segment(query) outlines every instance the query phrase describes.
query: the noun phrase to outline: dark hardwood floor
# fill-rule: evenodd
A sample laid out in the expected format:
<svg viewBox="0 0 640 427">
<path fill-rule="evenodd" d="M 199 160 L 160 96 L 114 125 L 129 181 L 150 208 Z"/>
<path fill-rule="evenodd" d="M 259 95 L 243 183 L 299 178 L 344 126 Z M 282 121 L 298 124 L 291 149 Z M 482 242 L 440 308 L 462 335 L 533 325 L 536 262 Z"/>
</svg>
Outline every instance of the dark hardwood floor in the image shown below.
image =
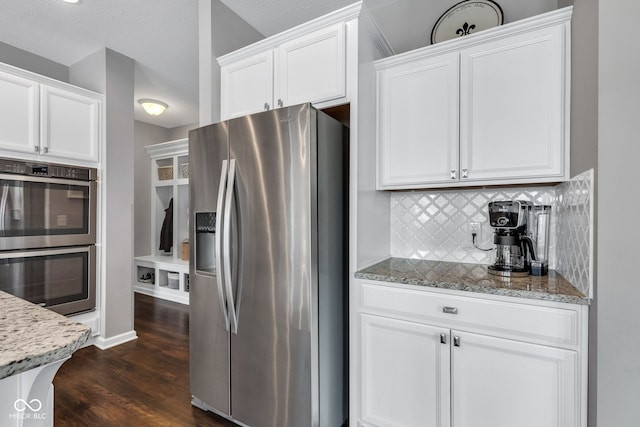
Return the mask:
<svg viewBox="0 0 640 427">
<path fill-rule="evenodd" d="M 77 350 L 69 361 L 64 363 L 54 379 L 55 395 L 55 427 L 68 426 L 198 426 L 231 427 L 233 424 L 209 412 L 202 411 L 191 406 L 189 389 L 188 306 L 157 299 L 135 293 L 135 329 L 138 335 L 137 340 L 104 351 L 92 346 Z"/>
</svg>

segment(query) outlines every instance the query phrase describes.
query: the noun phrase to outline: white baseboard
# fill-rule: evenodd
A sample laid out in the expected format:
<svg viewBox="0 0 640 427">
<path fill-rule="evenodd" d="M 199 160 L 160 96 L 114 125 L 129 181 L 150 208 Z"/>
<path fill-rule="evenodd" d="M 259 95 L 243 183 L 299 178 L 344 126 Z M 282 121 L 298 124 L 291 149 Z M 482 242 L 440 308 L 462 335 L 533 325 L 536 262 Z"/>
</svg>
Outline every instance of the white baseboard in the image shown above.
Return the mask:
<svg viewBox="0 0 640 427">
<path fill-rule="evenodd" d="M 189 294 L 186 292 L 176 290 L 163 287 L 156 287 L 151 289 L 138 285 L 134 285 L 134 290 L 135 292 L 162 299 L 167 300 L 186 305 L 189 305 Z"/>
<path fill-rule="evenodd" d="M 131 331 L 107 338 L 100 336 L 96 337 L 95 340 L 94 345 L 100 349 L 103 350 L 137 339 L 137 335 L 135 330 L 131 330 Z"/>
</svg>

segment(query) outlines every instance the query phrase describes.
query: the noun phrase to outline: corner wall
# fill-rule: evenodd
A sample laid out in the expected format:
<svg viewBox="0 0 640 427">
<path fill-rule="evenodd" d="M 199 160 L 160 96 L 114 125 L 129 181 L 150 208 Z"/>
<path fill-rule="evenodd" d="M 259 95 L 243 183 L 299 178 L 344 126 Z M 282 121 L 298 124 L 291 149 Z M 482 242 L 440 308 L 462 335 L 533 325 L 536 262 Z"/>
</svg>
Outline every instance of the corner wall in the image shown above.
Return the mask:
<svg viewBox="0 0 640 427">
<path fill-rule="evenodd" d="M 132 260 L 133 256 L 133 224 L 134 220 L 133 203 L 134 199 L 133 178 L 133 154 L 134 138 L 133 103 L 134 60 L 109 49 L 102 49 L 70 67 L 70 82 L 102 93 L 105 97 L 105 104 L 103 108 L 104 128 L 101 155 L 101 172 L 99 177 L 101 188 L 100 211 L 102 226 L 99 240 L 102 268 L 101 292 L 99 298 L 102 315 L 101 335 L 96 339 L 96 346 L 104 349 L 136 338 L 133 322 Z"/>
<path fill-rule="evenodd" d="M 640 419 L 640 406 L 637 401 L 640 394 L 640 334 L 637 329 L 640 324 L 640 287 L 638 276 L 640 229 L 635 222 L 635 216 L 640 210 L 637 169 L 640 158 L 640 145 L 637 138 L 640 133 L 640 108 L 637 101 L 640 97 L 638 78 L 640 74 L 640 46 L 637 41 L 637 17 L 640 13 L 640 3 L 636 0 L 601 0 L 598 5 L 598 90 L 598 107 L 599 111 L 598 132 L 598 263 L 597 316 L 597 423 L 599 427 L 620 426 L 637 426 Z"/>
<path fill-rule="evenodd" d="M 217 62 L 216 58 L 264 38 L 262 34 L 258 32 L 219 0 L 199 0 L 199 92 L 200 96 L 199 103 L 199 122 L 201 126 L 220 121 L 220 67 Z"/>
<path fill-rule="evenodd" d="M 64 65 L 15 47 L 6 43 L 0 42 L 0 61 L 7 64 L 45 76 L 64 82 L 69 82 L 69 67 Z"/>
<path fill-rule="evenodd" d="M 151 237 L 151 222 L 150 218 L 151 214 L 151 161 L 144 147 L 150 145 L 165 142 L 173 139 L 169 135 L 169 130 L 163 127 L 138 121 L 134 122 L 134 145 L 133 149 L 134 163 L 134 256 L 142 256 L 152 254 L 152 248 L 150 247 Z"/>
</svg>

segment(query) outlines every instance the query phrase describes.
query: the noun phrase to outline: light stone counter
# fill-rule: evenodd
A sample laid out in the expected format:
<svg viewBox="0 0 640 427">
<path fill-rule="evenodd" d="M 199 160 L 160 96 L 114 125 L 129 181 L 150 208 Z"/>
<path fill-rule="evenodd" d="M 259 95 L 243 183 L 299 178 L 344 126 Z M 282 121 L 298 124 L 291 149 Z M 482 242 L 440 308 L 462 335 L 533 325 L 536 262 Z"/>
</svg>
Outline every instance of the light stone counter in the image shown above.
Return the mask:
<svg viewBox="0 0 640 427">
<path fill-rule="evenodd" d="M 6 293 L 0 290 L 0 425 L 20 427 L 53 427 L 53 405 L 54 395 L 52 381 L 58 369 L 72 354 L 78 348 L 88 340 L 91 331 L 89 327 L 71 320 L 59 314 Z"/>
<path fill-rule="evenodd" d="M 585 305 L 589 304 L 588 298 L 579 291 L 557 272 L 551 270 L 547 276 L 530 276 L 518 278 L 501 277 L 489 274 L 485 265 L 398 258 L 390 258 L 355 273 L 356 278 L 361 279 L 382 281 L 438 288 L 515 297 Z"/>
<path fill-rule="evenodd" d="M 26 301 L 4 292 L 0 291 L 0 379 L 26 371 L 68 357 L 77 349 L 86 342 L 90 334 L 89 327 L 69 319 L 59 314 Z"/>
</svg>

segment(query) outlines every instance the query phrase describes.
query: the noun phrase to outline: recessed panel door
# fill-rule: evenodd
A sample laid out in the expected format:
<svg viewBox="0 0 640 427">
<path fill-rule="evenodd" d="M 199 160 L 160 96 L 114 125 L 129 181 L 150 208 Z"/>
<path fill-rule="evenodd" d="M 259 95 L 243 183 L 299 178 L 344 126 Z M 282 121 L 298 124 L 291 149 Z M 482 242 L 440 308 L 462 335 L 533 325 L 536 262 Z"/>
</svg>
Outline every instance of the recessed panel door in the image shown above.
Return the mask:
<svg viewBox="0 0 640 427">
<path fill-rule="evenodd" d="M 580 389 L 577 381 L 577 353 L 573 351 L 458 331 L 452 331 L 453 340 L 451 369 L 452 379 L 452 427 L 480 426 L 503 427 L 578 427 L 580 417 L 576 390 Z"/>
<path fill-rule="evenodd" d="M 449 330 L 441 328 L 379 316 L 360 314 L 360 321 L 362 346 L 360 373 L 360 402 L 363 425 L 406 427 L 449 427 L 450 345 Z M 472 423 L 468 426 L 480 425 Z"/>
<path fill-rule="evenodd" d="M 458 54 L 454 52 L 430 57 L 378 71 L 378 165 L 379 189 L 416 188 L 432 183 L 457 183 L 460 176 L 458 170 L 459 125 L 458 118 Z"/>
</svg>

